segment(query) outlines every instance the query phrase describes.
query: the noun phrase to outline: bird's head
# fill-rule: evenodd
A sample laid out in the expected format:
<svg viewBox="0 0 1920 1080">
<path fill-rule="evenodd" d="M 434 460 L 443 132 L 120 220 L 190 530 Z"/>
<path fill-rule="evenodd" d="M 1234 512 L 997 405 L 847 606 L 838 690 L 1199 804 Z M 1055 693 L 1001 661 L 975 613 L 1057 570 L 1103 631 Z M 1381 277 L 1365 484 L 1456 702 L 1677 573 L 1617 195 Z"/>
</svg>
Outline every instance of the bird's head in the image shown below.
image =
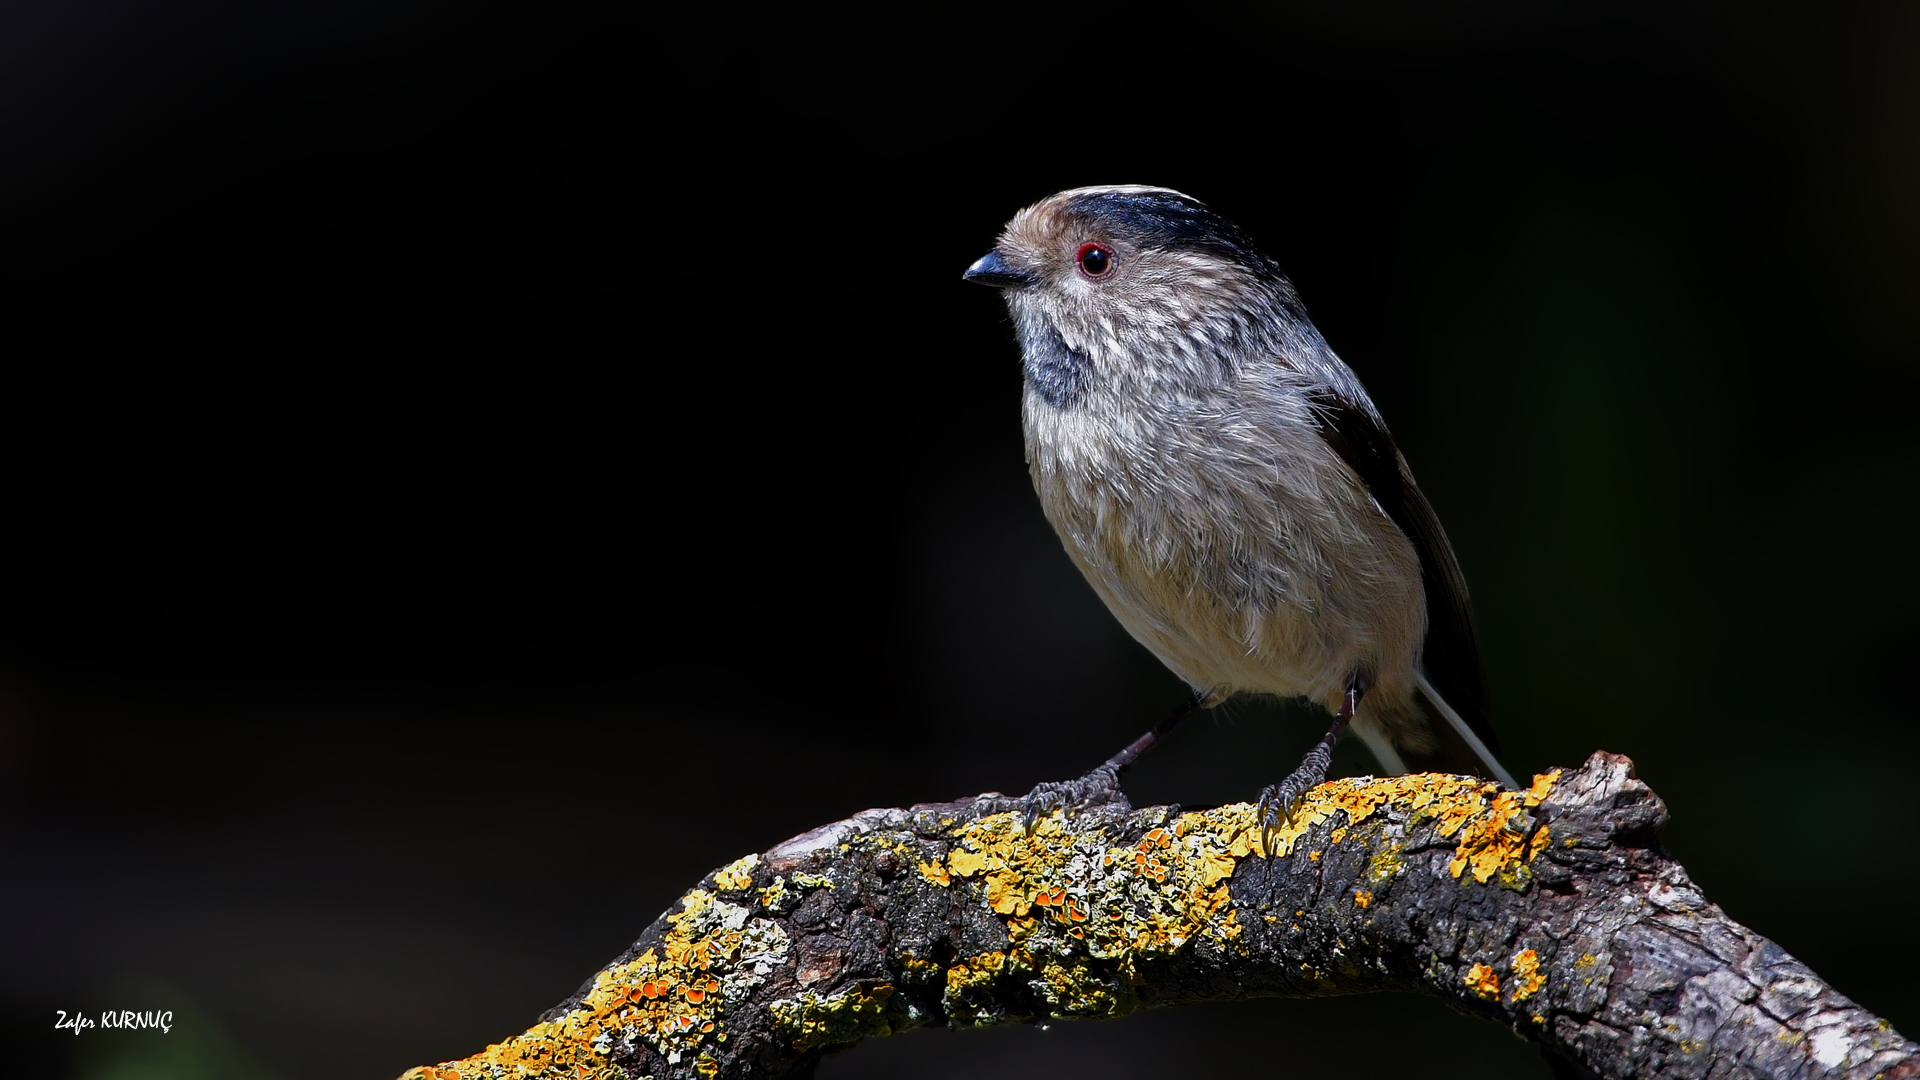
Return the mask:
<svg viewBox="0 0 1920 1080">
<path fill-rule="evenodd" d="M 1017 213 L 990 252 L 966 270 L 965 279 L 1001 289 L 1013 314 L 1033 380 L 1036 364 L 1079 368 L 1065 397 L 1077 400 L 1087 387 L 1113 381 L 1217 380 L 1230 372 L 1239 358 L 1285 345 L 1274 337 L 1304 318 L 1292 289 L 1276 265 L 1236 225 L 1193 198 L 1169 189 L 1132 185 L 1083 188 L 1060 192 Z"/>
</svg>

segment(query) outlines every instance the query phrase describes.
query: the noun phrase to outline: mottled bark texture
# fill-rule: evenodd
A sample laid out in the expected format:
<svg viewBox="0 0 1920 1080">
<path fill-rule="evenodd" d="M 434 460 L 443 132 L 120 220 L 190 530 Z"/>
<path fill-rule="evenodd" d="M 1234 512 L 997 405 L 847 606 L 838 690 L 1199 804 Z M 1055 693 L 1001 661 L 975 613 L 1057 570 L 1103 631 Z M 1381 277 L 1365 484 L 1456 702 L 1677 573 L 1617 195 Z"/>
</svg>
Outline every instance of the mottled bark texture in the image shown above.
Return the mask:
<svg viewBox="0 0 1920 1080">
<path fill-rule="evenodd" d="M 1003 799 L 865 812 L 714 872 L 643 933 L 635 945 L 529 1030 L 468 1059 L 409 1071 L 411 1077 L 779 1077 L 865 1038 L 928 1024 L 986 1025 L 1055 1017 L 1114 1017 L 1142 1008 L 1258 996 L 1312 996 L 1394 990 L 1428 993 L 1540 1042 L 1585 1072 L 1604 1077 L 1920 1077 L 1920 1048 L 1829 987 L 1801 963 L 1710 905 L 1655 839 L 1667 811 L 1621 756 L 1599 753 L 1577 771 L 1545 773 L 1525 792 L 1446 774 L 1332 781 L 1313 790 L 1289 825 L 1264 838 L 1244 803 L 1203 812 L 1107 807 L 1046 819 L 1028 836 Z"/>
</svg>

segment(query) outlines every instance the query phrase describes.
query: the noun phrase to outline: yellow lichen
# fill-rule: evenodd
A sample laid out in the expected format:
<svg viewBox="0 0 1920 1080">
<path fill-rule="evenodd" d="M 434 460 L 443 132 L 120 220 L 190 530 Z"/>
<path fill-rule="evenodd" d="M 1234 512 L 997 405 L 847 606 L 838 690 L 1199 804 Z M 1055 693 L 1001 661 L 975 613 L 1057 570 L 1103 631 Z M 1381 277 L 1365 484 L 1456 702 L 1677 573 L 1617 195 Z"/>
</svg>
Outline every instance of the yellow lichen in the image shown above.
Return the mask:
<svg viewBox="0 0 1920 1080">
<path fill-rule="evenodd" d="M 1384 882 L 1397 875 L 1404 865 L 1403 850 L 1399 844 L 1385 843 L 1373 852 L 1369 861 L 1368 874 L 1378 882 Z"/>
<path fill-rule="evenodd" d="M 1136 982 L 1129 967 L 1125 973 L 1126 977 L 1119 980 L 1103 979 L 1083 963 L 1066 964 L 1048 963 L 1041 968 L 1040 976 L 1046 987 L 1044 997 L 1057 1015 L 1078 1016 L 1116 1016 L 1128 1014 L 1138 1005 L 1132 986 Z"/>
<path fill-rule="evenodd" d="M 1464 977 L 1465 986 L 1478 996 L 1487 1000 L 1497 1000 L 1500 993 L 1499 979 L 1493 968 L 1481 963 L 1474 963 Z"/>
<path fill-rule="evenodd" d="M 1041 972 L 1055 1010 L 1075 1014 L 1130 1009 L 1130 994 L 1117 989 L 1110 971 L 1143 955 L 1176 952 L 1201 935 L 1236 948 L 1240 927 L 1226 886 L 1240 858 L 1266 856 L 1269 838 L 1256 823 L 1256 808 L 1243 804 L 1183 815 L 1166 826 L 1150 828 L 1134 846 L 1094 848 L 1073 833 L 1063 814 L 1042 819 L 1030 834 L 1014 814 L 995 815 L 961 827 L 946 858 L 921 865 L 921 874 L 937 882 L 943 865 L 949 881 L 979 879 L 987 904 L 1007 921 L 1010 942 L 1049 957 Z M 1525 882 L 1524 861 L 1539 851 L 1542 841 L 1506 831 L 1526 802 L 1547 796 L 1558 774 L 1543 775 L 1527 792 L 1504 792 L 1492 783 L 1442 774 L 1422 774 L 1381 780 L 1361 778 L 1334 781 L 1309 791 L 1292 816 L 1271 832 L 1272 855 L 1291 855 L 1306 831 L 1343 813 L 1346 819 L 1329 833 L 1337 843 L 1388 803 L 1406 807 L 1445 837 L 1459 837 L 1451 870 L 1457 877 L 1470 868 L 1482 883 L 1497 874 L 1516 886 Z M 947 975 L 950 993 L 988 986 L 1011 970 L 975 958 L 954 964 Z M 1380 882 L 1401 873 L 1405 855 L 1389 844 L 1372 854 L 1368 871 Z M 1370 907 L 1375 892 L 1359 888 L 1355 906 Z"/>
<path fill-rule="evenodd" d="M 1409 808 L 1419 819 L 1438 818 L 1440 835 L 1450 836 L 1489 810 L 1489 797 L 1499 790 L 1496 784 L 1447 774 L 1422 773 L 1384 779 L 1365 777 L 1336 780 L 1309 790 L 1292 816 L 1273 831 L 1273 855 L 1291 855 L 1295 843 L 1313 827 L 1344 811 L 1347 817 L 1345 829 L 1369 818 L 1379 807 L 1391 803 Z M 1220 824 L 1238 828 L 1228 850 L 1238 858 L 1251 854 L 1266 855 L 1264 839 L 1253 821 L 1255 810 L 1250 804 L 1240 804 L 1209 813 L 1224 815 Z"/>
<path fill-rule="evenodd" d="M 746 889 L 751 886 L 753 871 L 760 861 L 758 854 L 750 854 L 730 864 L 715 874 L 715 884 L 718 889 L 729 891 Z"/>
<path fill-rule="evenodd" d="M 1506 792 L 1489 782 L 1445 774 L 1424 773 L 1383 779 L 1361 778 L 1337 780 L 1310 790 L 1291 819 L 1273 831 L 1273 855 L 1292 855 L 1294 844 L 1312 827 L 1344 811 L 1348 828 L 1370 817 L 1382 804 L 1405 806 L 1419 819 L 1432 821 L 1442 837 L 1459 836 L 1457 851 L 1448 869 L 1457 877 L 1471 867 L 1475 880 L 1484 883 L 1505 868 L 1527 862 L 1545 848 L 1547 829 L 1535 831 L 1530 846 L 1525 831 L 1509 832 L 1514 816 L 1548 796 L 1560 776 L 1558 770 L 1539 776 L 1526 792 Z M 1253 807 L 1243 804 L 1213 813 L 1232 813 L 1245 823 L 1226 849 L 1234 856 L 1266 855 L 1264 838 L 1253 824 Z M 1399 866 L 1376 864 L 1376 871 L 1396 872 Z"/>
<path fill-rule="evenodd" d="M 957 848 L 947 856 L 947 865 L 953 874 L 962 877 L 971 877 L 982 869 L 986 862 L 986 855 L 981 852 Z"/>
<path fill-rule="evenodd" d="M 803 991 L 794 998 L 773 1001 L 768 1005 L 780 1032 L 791 1040 L 794 1048 L 802 1052 L 825 1046 L 847 1045 L 867 1037 L 891 1034 L 891 1027 L 886 1017 L 886 1003 L 895 990 L 889 983 L 866 989 L 856 986 L 831 996 L 824 997 L 811 991 Z"/>
<path fill-rule="evenodd" d="M 1528 948 L 1520 951 L 1513 957 L 1510 966 L 1515 982 L 1513 997 L 1514 1002 L 1523 1001 L 1537 993 L 1544 985 L 1546 980 L 1540 971 L 1539 957 L 1534 949 Z"/>
<path fill-rule="evenodd" d="M 1194 857 L 1197 862 L 1200 873 L 1200 884 L 1202 888 L 1210 888 L 1231 876 L 1236 865 L 1236 861 L 1225 853 L 1215 849 L 1208 849 L 1197 853 Z"/>
<path fill-rule="evenodd" d="M 1023 876 L 1015 871 L 1000 870 L 986 876 L 986 894 L 989 905 L 996 913 L 1003 915 L 1025 916 L 1031 906 L 1032 898 L 1023 888 Z"/>
<path fill-rule="evenodd" d="M 1309 790 L 1290 817 L 1266 832 L 1252 805 L 1238 804 L 1164 820 L 1132 845 L 1113 846 L 1073 833 L 1063 814 L 1048 817 L 1029 834 L 1017 814 L 998 814 L 958 826 L 944 858 L 914 862 L 925 879 L 952 888 L 972 879 L 1007 925 L 1010 945 L 998 965 L 976 956 L 945 970 L 948 988 L 955 992 L 1014 979 L 1037 989 L 1055 1015 L 1116 1015 L 1135 1008 L 1136 962 L 1143 957 L 1172 954 L 1203 938 L 1219 948 L 1244 949 L 1228 886 L 1240 858 L 1292 855 L 1302 836 L 1339 815 L 1337 843 L 1386 804 L 1401 806 L 1457 844 L 1449 872 L 1521 882 L 1523 865 L 1546 847 L 1546 829 L 1509 831 L 1515 816 L 1547 799 L 1559 773 L 1541 775 L 1525 792 L 1503 792 L 1489 782 L 1442 774 L 1336 780 Z M 491 1075 L 493 1065 L 518 1078 L 610 1077 L 609 1040 L 639 1039 L 664 1054 L 698 1055 L 727 1036 L 718 1021 L 728 1003 L 743 1000 L 789 949 L 781 926 L 699 888 L 685 897 L 658 949 L 601 973 L 584 1002 L 567 1014 L 465 1060 L 407 1074 L 422 1080 L 451 1072 Z M 809 991 L 773 1006 L 796 1041 L 819 1047 L 888 1030 L 883 1006 L 891 985 L 821 998 Z M 833 888 L 826 876 L 796 872 L 757 891 L 758 904 L 775 913 L 798 901 L 794 889 Z M 751 855 L 717 872 L 714 886 L 724 893 L 749 888 L 760 861 Z M 1386 845 L 1372 854 L 1368 869 L 1377 881 L 1387 881 L 1403 869 L 1400 849 Z M 1500 985 L 1492 970 L 1476 964 L 1467 979 L 1476 992 Z M 1356 890 L 1356 906 L 1371 904 L 1372 890 Z M 934 964 L 922 962 L 925 978 L 940 977 Z M 1516 959 L 1515 971 L 1526 994 L 1527 978 Z"/>
<path fill-rule="evenodd" d="M 402 1080 L 438 1080 L 454 1073 L 469 1077 L 493 1077 L 495 1067 L 516 1078 L 548 1080 L 616 1077 L 621 1075 L 608 1056 L 613 1041 L 634 1037 L 664 1054 L 699 1052 L 708 1039 L 725 1039 L 719 1020 L 726 1003 L 745 999 L 785 957 L 790 947 L 784 929 L 770 920 L 752 917 L 751 909 L 720 900 L 713 892 L 697 889 L 683 897 L 679 910 L 666 917 L 670 928 L 658 948 L 601 972 L 582 1002 L 562 1017 L 544 1022 L 467 1059 L 409 1071 Z M 738 871 L 745 859 L 722 872 Z"/>
<path fill-rule="evenodd" d="M 1004 953 L 997 951 L 976 955 L 947 969 L 945 973 L 946 988 L 943 997 L 943 1006 L 949 1019 L 955 1022 L 989 1024 L 1002 1017 L 995 1011 L 982 1012 L 976 1005 L 979 1000 L 994 1001 L 992 986 L 1003 977 L 1031 971 L 1034 957 L 1027 950 L 1015 948 Z M 978 997 L 971 992 L 976 989 L 983 991 L 984 998 Z"/>
<path fill-rule="evenodd" d="M 1010 944 L 1044 951 L 1048 958 L 1037 981 L 1054 1015 L 1113 1015 L 1134 1008 L 1132 965 L 1136 953 L 1172 953 L 1202 935 L 1222 945 L 1236 944 L 1242 929 L 1232 914 L 1228 883 L 1238 862 L 1230 849 L 1248 820 L 1214 811 L 1211 817 L 1192 813 L 1166 826 L 1150 828 L 1136 844 L 1114 847 L 1075 833 L 1060 815 L 1041 820 L 1030 835 L 1014 814 L 996 815 L 962 827 L 945 861 L 950 877 L 979 879 L 988 906 L 1006 919 Z M 1033 970 L 1030 958 L 1001 964 L 975 956 L 955 964 L 948 974 L 950 1016 L 981 1023 L 1001 1019 L 997 1014 L 974 1015 L 961 993 L 1010 977 L 1031 980 L 1032 974 L 1012 975 L 1018 969 Z"/>
<path fill-rule="evenodd" d="M 950 991 L 957 991 L 976 986 L 990 985 L 1006 965 L 1007 956 L 999 950 L 971 957 L 969 962 L 956 964 L 946 970 L 946 982 Z"/>
</svg>

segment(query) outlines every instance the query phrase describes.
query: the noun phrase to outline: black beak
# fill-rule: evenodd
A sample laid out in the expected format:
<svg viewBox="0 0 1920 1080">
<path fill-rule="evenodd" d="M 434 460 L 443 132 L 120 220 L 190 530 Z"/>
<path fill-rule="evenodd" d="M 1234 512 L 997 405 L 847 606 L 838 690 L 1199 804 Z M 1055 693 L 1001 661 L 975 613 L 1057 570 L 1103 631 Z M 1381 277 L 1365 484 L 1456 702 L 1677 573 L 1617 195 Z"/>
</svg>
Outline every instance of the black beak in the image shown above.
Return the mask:
<svg viewBox="0 0 1920 1080">
<path fill-rule="evenodd" d="M 1003 289 L 1020 287 L 1032 284 L 1034 280 L 1033 275 L 1014 269 L 994 250 L 974 262 L 963 275 L 963 280 Z"/>
</svg>

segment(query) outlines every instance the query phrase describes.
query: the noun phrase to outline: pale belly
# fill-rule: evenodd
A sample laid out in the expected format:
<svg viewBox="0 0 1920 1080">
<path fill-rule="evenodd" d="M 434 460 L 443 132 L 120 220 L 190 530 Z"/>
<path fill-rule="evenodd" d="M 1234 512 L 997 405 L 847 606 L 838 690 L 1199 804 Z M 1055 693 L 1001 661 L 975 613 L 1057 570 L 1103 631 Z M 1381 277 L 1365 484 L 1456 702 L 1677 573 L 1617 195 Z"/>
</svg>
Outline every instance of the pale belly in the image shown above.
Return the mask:
<svg viewBox="0 0 1920 1080">
<path fill-rule="evenodd" d="M 1126 629 L 1196 690 L 1302 696 L 1334 708 L 1356 673 L 1385 700 L 1409 696 L 1426 620 L 1418 559 L 1411 544 L 1329 454 L 1326 462 L 1310 462 L 1291 476 L 1267 475 L 1248 482 L 1211 485 L 1197 498 L 1172 468 L 1094 473 L 1095 480 L 1063 481 L 1066 470 L 1033 471 L 1043 507 L 1073 561 Z"/>
</svg>

